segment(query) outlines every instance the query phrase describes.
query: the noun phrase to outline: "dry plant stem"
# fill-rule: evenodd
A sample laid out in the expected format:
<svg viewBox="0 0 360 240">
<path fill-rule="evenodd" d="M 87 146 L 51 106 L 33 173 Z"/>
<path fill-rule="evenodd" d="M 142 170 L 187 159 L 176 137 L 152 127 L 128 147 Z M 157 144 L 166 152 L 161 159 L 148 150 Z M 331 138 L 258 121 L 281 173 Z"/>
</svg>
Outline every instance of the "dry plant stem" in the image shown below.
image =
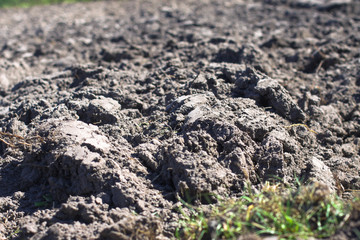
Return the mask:
<svg viewBox="0 0 360 240">
<path fill-rule="evenodd" d="M 0 141 L 4 143 L 9 146 L 14 148 L 15 146 L 9 143 L 5 140 L 1 138 L 0 137 Z"/>
<path fill-rule="evenodd" d="M 39 139 L 40 141 L 44 141 L 43 140 L 40 136 L 36 136 L 31 138 L 25 139 L 25 138 L 18 135 L 5 132 L 0 132 L 0 135 L 9 138 L 9 140 L 5 140 L 4 138 L 0 138 L 0 141 L 9 146 L 13 148 L 17 147 L 16 146 L 16 144 L 18 144 L 26 146 L 30 146 L 33 145 L 26 142 L 27 141 L 35 139 Z"/>
<path fill-rule="evenodd" d="M 313 130 L 308 126 L 305 124 L 293 124 L 289 126 L 285 126 L 285 128 L 290 128 L 298 126 L 303 126 L 304 127 L 309 131 L 315 134 L 319 134 L 317 132 Z"/>
</svg>

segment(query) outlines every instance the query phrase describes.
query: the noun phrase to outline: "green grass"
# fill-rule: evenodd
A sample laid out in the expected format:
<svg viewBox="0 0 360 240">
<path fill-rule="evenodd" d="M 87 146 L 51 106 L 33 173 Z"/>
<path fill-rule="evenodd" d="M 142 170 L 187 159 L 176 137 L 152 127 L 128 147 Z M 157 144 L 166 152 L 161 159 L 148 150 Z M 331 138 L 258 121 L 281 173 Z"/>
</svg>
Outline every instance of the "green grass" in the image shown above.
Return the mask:
<svg viewBox="0 0 360 240">
<path fill-rule="evenodd" d="M 38 201 L 34 203 L 34 206 L 37 207 L 47 207 L 51 206 L 51 204 L 53 201 L 53 199 L 51 195 L 50 194 L 46 194 L 42 196 L 43 198 L 43 200 L 42 201 Z"/>
<path fill-rule="evenodd" d="M 93 1 L 91 0 L 0 0 L 0 8 L 17 7 L 30 7 L 36 5 L 52 4 L 65 3 L 84 2 Z"/>
<path fill-rule="evenodd" d="M 300 186 L 295 191 L 280 185 L 272 185 L 266 182 L 261 191 L 257 194 L 249 187 L 246 194 L 242 197 L 238 199 L 228 200 L 222 200 L 209 211 L 198 209 L 182 201 L 182 206 L 180 210 L 182 218 L 179 223 L 179 226 L 175 234 L 178 239 L 235 239 L 239 236 L 245 234 L 256 234 L 262 236 L 275 235 L 282 239 L 293 239 L 314 237 L 321 238 L 332 236 L 337 230 L 344 226 L 345 222 L 351 217 L 351 212 L 353 208 L 360 205 L 360 199 L 354 199 L 350 204 L 337 196 L 329 193 L 323 185 L 317 184 L 306 186 Z"/>
</svg>

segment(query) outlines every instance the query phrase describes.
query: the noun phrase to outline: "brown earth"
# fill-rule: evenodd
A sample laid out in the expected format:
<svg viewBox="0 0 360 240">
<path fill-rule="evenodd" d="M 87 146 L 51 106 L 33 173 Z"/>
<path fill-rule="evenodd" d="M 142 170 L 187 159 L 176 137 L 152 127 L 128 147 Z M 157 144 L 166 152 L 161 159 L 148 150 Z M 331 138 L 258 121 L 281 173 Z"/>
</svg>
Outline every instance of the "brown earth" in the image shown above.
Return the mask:
<svg viewBox="0 0 360 240">
<path fill-rule="evenodd" d="M 323 183 L 347 199 L 360 187 L 360 104 L 360 2 L 355 0 L 225 0 L 140 1 L 136 0 L 50 6 L 0 10 L 0 171 L 0 239 L 153 239 L 172 239 L 180 215 L 177 209 L 179 196 L 197 205 L 208 204 L 213 195 L 239 197 L 247 180 L 255 186 L 269 179 L 280 179 L 289 184 L 295 183 L 295 178 Z M 332 239 L 355 239 L 360 226 L 359 214 L 354 214 L 349 224 Z"/>
</svg>

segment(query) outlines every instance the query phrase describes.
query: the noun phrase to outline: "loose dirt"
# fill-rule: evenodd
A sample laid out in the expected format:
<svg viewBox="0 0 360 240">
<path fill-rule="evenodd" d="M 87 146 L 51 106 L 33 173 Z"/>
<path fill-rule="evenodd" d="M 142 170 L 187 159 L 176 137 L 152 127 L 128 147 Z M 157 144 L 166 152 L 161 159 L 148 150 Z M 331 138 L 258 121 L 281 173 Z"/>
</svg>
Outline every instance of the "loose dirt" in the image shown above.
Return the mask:
<svg viewBox="0 0 360 240">
<path fill-rule="evenodd" d="M 355 0 L 338 1 L 316 0 L 191 0 L 173 1 L 157 0 L 101 2 L 0 10 L 0 156 L 0 239 L 155 239 L 172 239 L 180 214 L 177 210 L 179 197 L 198 206 L 216 201 L 216 197 L 241 197 L 245 184 L 250 181 L 255 187 L 267 180 L 278 179 L 291 185 L 298 179 L 323 183 L 346 199 L 360 187 L 360 16 L 360 3 Z M 344 230 L 339 232 L 334 239 L 356 239 L 355 229 L 360 227 L 360 219 L 354 217 Z"/>
</svg>

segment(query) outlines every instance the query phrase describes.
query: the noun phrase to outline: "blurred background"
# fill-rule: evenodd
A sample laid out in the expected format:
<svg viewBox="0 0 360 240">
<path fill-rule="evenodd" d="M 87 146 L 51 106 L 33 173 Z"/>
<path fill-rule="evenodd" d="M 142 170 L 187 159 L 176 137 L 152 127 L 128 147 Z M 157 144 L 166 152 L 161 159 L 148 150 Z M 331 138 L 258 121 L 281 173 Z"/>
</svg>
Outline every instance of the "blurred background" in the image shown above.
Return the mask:
<svg viewBox="0 0 360 240">
<path fill-rule="evenodd" d="M 28 7 L 36 5 L 51 4 L 67 3 L 78 2 L 84 2 L 95 1 L 93 0 L 0 0 L 0 8 L 15 7 Z"/>
</svg>

